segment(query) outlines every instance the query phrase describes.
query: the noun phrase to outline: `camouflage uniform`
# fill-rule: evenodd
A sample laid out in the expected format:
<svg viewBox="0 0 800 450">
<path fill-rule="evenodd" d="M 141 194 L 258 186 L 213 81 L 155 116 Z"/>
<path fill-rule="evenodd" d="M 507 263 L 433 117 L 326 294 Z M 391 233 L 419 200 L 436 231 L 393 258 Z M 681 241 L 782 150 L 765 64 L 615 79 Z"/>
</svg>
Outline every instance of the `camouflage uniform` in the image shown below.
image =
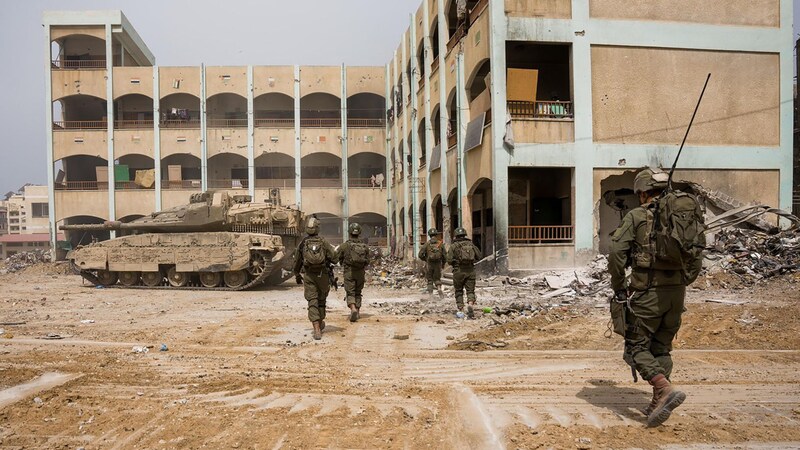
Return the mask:
<svg viewBox="0 0 800 450">
<path fill-rule="evenodd" d="M 339 263 L 344 269 L 344 286 L 347 297 L 346 301 L 348 306 L 353 305 L 358 309 L 361 309 L 362 299 L 362 292 L 365 282 L 365 267 L 356 267 L 346 262 L 346 256 L 349 254 L 352 243 L 363 243 L 362 239 L 351 237 L 350 239 L 338 247 L 335 254 L 334 261 Z"/>
<path fill-rule="evenodd" d="M 317 236 L 308 236 L 303 240 L 295 251 L 293 271 L 296 277 L 299 277 L 302 269 L 303 273 L 302 282 L 304 286 L 304 296 L 308 303 L 308 319 L 312 322 L 323 321 L 326 316 L 326 300 L 330 290 L 330 285 L 331 281 L 329 277 L 327 264 L 333 264 L 334 258 L 334 250 L 332 246 L 322 238 Z M 326 258 L 325 264 L 318 266 L 311 266 L 305 263 L 303 256 L 303 248 L 307 240 L 313 238 L 321 239 Z"/>
<path fill-rule="evenodd" d="M 686 286 L 695 280 L 701 268 L 702 259 L 695 260 L 686 271 L 686 276 L 682 270 L 659 270 L 638 268 L 634 265 L 630 279 L 630 284 L 626 283 L 625 269 L 649 238 L 646 233 L 648 214 L 652 217 L 653 201 L 630 211 L 624 218 L 620 226 L 613 234 L 608 267 L 611 277 L 612 288 L 616 292 L 625 291 L 629 293 L 630 314 L 626 314 L 625 347 L 625 354 L 645 380 L 650 380 L 661 373 L 669 380 L 673 365 L 671 356 L 672 342 L 680 327 L 683 309 Z"/>
<path fill-rule="evenodd" d="M 421 248 L 418 255 L 419 259 L 426 262 L 426 270 L 425 274 L 427 282 L 427 293 L 433 293 L 434 289 L 438 289 L 441 285 L 441 278 L 442 270 L 446 262 L 445 250 L 444 245 L 440 240 L 435 237 L 431 237 Z M 428 261 L 428 257 L 431 253 L 430 249 L 433 247 L 438 247 L 441 258 L 437 261 Z"/>
<path fill-rule="evenodd" d="M 457 237 L 455 242 L 451 245 L 447 252 L 447 263 L 453 267 L 453 278 L 457 309 L 462 310 L 464 306 L 463 295 L 466 290 L 467 300 L 471 305 L 476 302 L 475 288 L 476 282 L 476 275 L 474 265 L 479 259 L 480 251 L 470 240 L 465 237 Z M 461 262 L 456 259 L 461 246 L 471 246 L 474 254 L 474 260 L 470 262 Z"/>
</svg>

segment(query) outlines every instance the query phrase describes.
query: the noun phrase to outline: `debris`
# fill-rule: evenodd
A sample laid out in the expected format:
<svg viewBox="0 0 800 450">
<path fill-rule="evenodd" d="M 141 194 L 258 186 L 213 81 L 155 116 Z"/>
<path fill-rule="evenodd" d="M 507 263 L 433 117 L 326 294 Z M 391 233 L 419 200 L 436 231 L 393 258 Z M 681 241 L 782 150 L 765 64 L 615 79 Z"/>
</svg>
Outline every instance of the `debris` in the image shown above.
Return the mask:
<svg viewBox="0 0 800 450">
<path fill-rule="evenodd" d="M 541 298 L 546 299 L 547 299 L 563 295 L 574 295 L 575 291 L 571 288 L 567 287 L 559 289 L 556 290 L 543 295 Z"/>
<path fill-rule="evenodd" d="M 35 397 L 33 400 L 34 403 L 38 406 L 42 406 L 44 402 L 43 401 L 40 397 Z"/>
<path fill-rule="evenodd" d="M 79 321 L 82 324 L 91 324 L 95 323 L 95 320 L 87 319 Z"/>
<path fill-rule="evenodd" d="M 135 353 L 145 354 L 149 351 L 148 347 L 144 346 L 136 346 L 132 347 L 132 352 Z"/>
<path fill-rule="evenodd" d="M 168 351 L 168 347 L 167 345 L 162 343 L 160 347 L 159 351 L 163 352 L 167 352 Z"/>
<path fill-rule="evenodd" d="M 20 322 L 0 322 L 0 326 L 12 326 L 23 325 L 27 323 L 27 322 L 22 321 Z"/>
<path fill-rule="evenodd" d="M 407 340 L 409 339 L 409 335 L 405 334 L 402 335 L 396 334 L 393 337 L 393 339 L 400 340 Z"/>
<path fill-rule="evenodd" d="M 724 304 L 729 305 L 742 305 L 748 303 L 747 301 L 736 301 L 717 299 L 706 299 L 705 302 L 716 303 Z"/>
<path fill-rule="evenodd" d="M 37 249 L 30 251 L 17 253 L 5 259 L 0 267 L 4 272 L 11 273 L 15 273 L 34 265 L 42 263 L 48 263 L 51 261 L 50 252 L 42 249 Z"/>
<path fill-rule="evenodd" d="M 39 338 L 41 339 L 50 340 L 59 340 L 64 339 L 72 336 L 63 336 L 59 334 L 55 333 L 49 333 L 43 337 Z"/>
</svg>

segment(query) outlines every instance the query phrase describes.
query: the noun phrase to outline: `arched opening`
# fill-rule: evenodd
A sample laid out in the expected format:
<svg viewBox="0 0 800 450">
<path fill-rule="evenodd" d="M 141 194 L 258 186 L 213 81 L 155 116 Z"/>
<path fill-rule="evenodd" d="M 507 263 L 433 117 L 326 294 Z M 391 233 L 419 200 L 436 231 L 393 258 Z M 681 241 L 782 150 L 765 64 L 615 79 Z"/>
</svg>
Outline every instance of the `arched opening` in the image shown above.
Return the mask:
<svg viewBox="0 0 800 450">
<path fill-rule="evenodd" d="M 433 208 L 432 213 L 435 227 L 439 232 L 443 232 L 444 225 L 443 214 L 443 206 L 442 199 L 441 195 L 436 195 L 432 201 Z"/>
<path fill-rule="evenodd" d="M 314 93 L 302 97 L 300 101 L 300 109 L 301 126 L 308 128 L 337 128 L 341 127 L 341 101 L 339 97 L 326 93 Z"/>
<path fill-rule="evenodd" d="M 350 217 L 349 223 L 357 223 L 361 225 L 362 229 L 361 238 L 365 240 L 370 246 L 387 247 L 387 229 L 386 231 L 387 222 L 386 217 L 380 214 L 374 213 L 361 213 Z"/>
<path fill-rule="evenodd" d="M 86 245 L 98 241 L 104 241 L 110 239 L 110 231 L 106 230 L 96 231 L 87 231 L 82 230 L 78 231 L 65 231 L 65 239 L 70 242 L 73 249 L 80 245 Z M 103 224 L 106 220 L 98 217 L 90 216 L 74 216 L 63 219 L 63 225 L 86 225 Z"/>
<path fill-rule="evenodd" d="M 460 227 L 461 223 L 458 213 L 459 209 L 459 202 L 458 198 L 457 189 L 455 188 L 450 191 L 448 198 L 448 202 L 450 213 L 450 238 L 452 239 L 455 228 Z"/>
<path fill-rule="evenodd" d="M 148 156 L 137 154 L 131 154 L 120 157 L 115 163 L 115 189 L 119 190 L 142 189 L 152 189 L 156 180 L 152 172 L 154 168 L 154 160 Z"/>
<path fill-rule="evenodd" d="M 424 118 L 419 124 L 417 128 L 417 137 L 419 156 L 419 167 L 421 168 L 426 166 L 427 160 L 427 144 L 426 140 L 427 136 Z"/>
<path fill-rule="evenodd" d="M 325 238 L 330 243 L 334 245 L 342 244 L 343 240 L 343 219 L 340 217 L 333 214 L 320 212 L 310 215 L 319 219 L 320 225 L 319 235 Z"/>
<path fill-rule="evenodd" d="M 103 99 L 94 96 L 78 94 L 62 98 L 53 102 L 53 124 L 54 130 L 73 129 L 99 129 L 103 130 L 107 129 L 107 102 Z"/>
<path fill-rule="evenodd" d="M 448 140 L 448 149 L 455 147 L 457 143 L 457 136 L 458 126 L 457 113 L 456 90 L 452 89 L 448 97 L 447 107 L 449 120 L 448 121 L 448 128 L 447 132 Z"/>
<path fill-rule="evenodd" d="M 384 155 L 370 152 L 363 152 L 348 157 L 348 186 L 352 188 L 383 188 L 386 159 Z"/>
<path fill-rule="evenodd" d="M 470 114 L 473 119 L 480 114 L 491 110 L 491 97 L 488 82 L 488 78 L 490 74 L 490 60 L 486 59 L 476 67 L 467 84 L 467 93 L 470 106 Z"/>
<path fill-rule="evenodd" d="M 409 132 L 407 136 L 408 148 L 408 153 L 406 157 L 407 171 L 407 176 L 412 177 L 416 175 L 413 169 L 413 162 L 412 155 L 414 150 L 412 146 L 413 146 L 414 142 L 412 139 L 412 133 L 414 133 L 413 128 Z M 419 147 L 416 148 L 419 149 Z"/>
<path fill-rule="evenodd" d="M 304 188 L 342 188 L 341 173 L 341 158 L 337 156 L 327 153 L 316 153 L 305 156 L 301 160 L 301 186 Z"/>
<path fill-rule="evenodd" d="M 406 221 L 405 208 L 401 208 L 400 211 L 398 219 L 399 219 L 401 227 L 402 236 L 401 241 L 405 242 L 407 240 L 406 225 Z"/>
<path fill-rule="evenodd" d="M 280 93 L 268 93 L 260 95 L 254 99 L 254 126 L 262 128 L 294 128 L 294 99 L 287 95 Z"/>
<path fill-rule="evenodd" d="M 201 162 L 199 158 L 193 155 L 187 154 L 173 154 L 162 159 L 161 166 L 162 189 L 185 189 L 200 188 L 201 184 Z"/>
<path fill-rule="evenodd" d="M 475 7 L 479 2 L 479 0 L 467 0 L 465 3 L 465 9 L 462 11 L 458 11 L 458 0 L 450 0 L 446 8 L 447 14 L 446 16 L 449 34 L 449 39 L 452 40 L 455 36 L 458 40 L 464 34 L 471 24 L 470 21 L 470 14 Z"/>
<path fill-rule="evenodd" d="M 200 127 L 200 98 L 191 94 L 181 93 L 177 93 L 163 97 L 160 101 L 160 126 L 164 128 L 191 129 L 195 129 Z"/>
<path fill-rule="evenodd" d="M 382 96 L 371 93 L 359 93 L 347 98 L 347 122 L 349 128 L 381 128 L 385 127 L 385 117 L 384 112 L 386 108 L 386 99 Z"/>
<path fill-rule="evenodd" d="M 427 239 L 428 222 L 427 219 L 427 200 L 423 200 L 419 206 L 418 215 L 419 233 L 421 242 L 425 242 Z"/>
<path fill-rule="evenodd" d="M 405 100 L 404 102 L 405 95 L 404 97 L 404 88 L 402 80 L 402 76 L 398 76 L 398 79 L 395 86 L 395 95 L 394 102 L 395 108 L 397 112 L 397 118 L 403 113 Z"/>
<path fill-rule="evenodd" d="M 434 146 L 440 145 L 441 125 L 441 109 L 439 104 L 434 109 L 432 115 L 433 119 L 431 125 L 432 125 L 433 133 Z"/>
<path fill-rule="evenodd" d="M 207 107 L 208 126 L 212 128 L 239 128 L 248 126 L 247 113 L 247 99 L 240 95 L 229 93 L 220 93 L 212 96 L 208 98 L 206 103 Z"/>
<path fill-rule="evenodd" d="M 403 161 L 405 157 L 404 154 L 405 150 L 404 149 L 404 140 L 401 140 L 398 146 L 398 151 L 397 151 L 400 161 L 397 161 L 397 167 L 399 170 L 397 181 L 401 181 L 407 172 L 406 169 L 406 163 Z"/>
<path fill-rule="evenodd" d="M 431 39 L 432 55 L 432 72 L 437 66 L 438 68 L 440 51 L 439 44 L 439 35 L 438 20 L 434 22 L 430 35 Z"/>
<path fill-rule="evenodd" d="M 105 40 L 92 36 L 76 34 L 74 35 L 64 36 L 51 42 L 51 69 L 78 69 L 82 70 L 93 69 L 106 69 L 106 49 Z"/>
<path fill-rule="evenodd" d="M 573 239 L 573 205 L 572 168 L 550 168 L 544 167 L 528 168 L 517 167 L 509 169 L 508 181 L 509 201 L 509 245 L 570 244 Z M 601 183 L 601 188 L 605 189 L 607 185 Z"/>
<path fill-rule="evenodd" d="M 153 128 L 153 99 L 144 95 L 138 94 L 129 94 L 117 98 L 114 102 L 114 125 L 115 129 Z"/>
<path fill-rule="evenodd" d="M 288 155 L 282 153 L 272 152 L 267 153 L 263 153 L 255 159 L 256 188 L 295 188 L 295 159 Z"/>
<path fill-rule="evenodd" d="M 425 78 L 426 73 L 425 54 L 424 37 L 420 39 L 417 49 L 417 69 L 420 76 L 420 83 L 424 84 L 426 77 Z"/>
<path fill-rule="evenodd" d="M 248 183 L 249 179 L 248 170 L 247 158 L 240 155 L 229 153 L 223 153 L 212 156 L 208 160 L 208 187 L 212 189 L 231 189 L 248 188 Z"/>
<path fill-rule="evenodd" d="M 469 201 L 472 226 L 471 235 L 473 243 L 482 251 L 484 257 L 493 252 L 494 242 L 493 208 L 492 189 L 492 180 L 483 178 L 476 181 L 470 190 Z"/>
<path fill-rule="evenodd" d="M 79 155 L 64 158 L 57 161 L 62 167 L 54 181 L 56 190 L 108 190 L 108 161 L 97 156 Z"/>
</svg>

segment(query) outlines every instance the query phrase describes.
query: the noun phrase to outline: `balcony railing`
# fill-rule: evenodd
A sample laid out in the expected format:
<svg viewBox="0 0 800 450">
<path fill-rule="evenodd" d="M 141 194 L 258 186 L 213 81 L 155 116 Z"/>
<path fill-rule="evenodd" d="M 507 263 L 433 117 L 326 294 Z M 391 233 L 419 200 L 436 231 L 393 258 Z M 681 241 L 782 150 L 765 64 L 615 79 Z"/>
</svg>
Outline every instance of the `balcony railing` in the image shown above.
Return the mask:
<svg viewBox="0 0 800 450">
<path fill-rule="evenodd" d="M 114 122 L 114 128 L 119 130 L 132 129 L 153 129 L 154 124 L 154 120 L 119 120 Z"/>
<path fill-rule="evenodd" d="M 551 226 L 509 226 L 509 243 L 519 245 L 532 244 L 569 243 L 573 241 L 574 230 L 574 226 L 570 225 L 555 225 Z"/>
<path fill-rule="evenodd" d="M 208 180 L 208 187 L 211 189 L 246 189 L 249 187 L 248 183 L 248 179 L 216 179 L 212 180 Z"/>
<path fill-rule="evenodd" d="M 87 60 L 71 60 L 59 59 L 50 61 L 52 69 L 62 70 L 66 70 L 70 69 L 74 70 L 87 69 L 106 69 L 106 61 L 104 57 L 103 59 Z"/>
<path fill-rule="evenodd" d="M 449 133 L 447 137 L 448 143 L 448 149 L 450 149 L 456 147 L 457 143 L 457 137 L 456 133 Z"/>
<path fill-rule="evenodd" d="M 213 128 L 248 128 L 248 119 L 225 119 L 209 118 L 208 121 L 208 127 Z"/>
<path fill-rule="evenodd" d="M 96 120 L 92 121 L 54 121 L 53 126 L 54 130 L 103 130 L 107 129 L 108 123 L 104 120 Z"/>
<path fill-rule="evenodd" d="M 200 118 L 196 119 L 191 119 L 187 120 L 177 119 L 168 119 L 160 121 L 160 127 L 170 129 L 199 129 L 201 124 Z"/>
<path fill-rule="evenodd" d="M 132 181 L 115 181 L 115 190 L 147 190 L 154 189 L 154 186 L 148 187 L 143 187 Z"/>
<path fill-rule="evenodd" d="M 107 190 L 108 186 L 107 182 L 98 183 L 97 181 L 63 181 L 55 184 L 55 190 L 85 191 Z"/>
<path fill-rule="evenodd" d="M 342 186 L 342 180 L 339 178 L 302 178 L 301 183 L 301 188 L 336 188 L 340 189 Z"/>
<path fill-rule="evenodd" d="M 294 178 L 290 179 L 255 179 L 255 188 L 281 188 L 294 189 L 296 180 Z"/>
<path fill-rule="evenodd" d="M 301 127 L 306 128 L 341 128 L 341 118 L 301 118 L 300 123 Z"/>
<path fill-rule="evenodd" d="M 161 186 L 163 190 L 184 190 L 201 189 L 201 180 L 161 180 Z"/>
<path fill-rule="evenodd" d="M 551 120 L 573 120 L 573 105 L 571 101 L 538 101 L 534 102 L 524 101 L 508 101 L 508 108 L 512 118 L 546 119 Z"/>
<path fill-rule="evenodd" d="M 260 118 L 262 119 L 254 119 L 254 126 L 257 128 L 294 128 L 294 119 Z"/>
<path fill-rule="evenodd" d="M 382 188 L 384 183 L 385 182 L 378 183 L 378 181 L 371 178 L 350 178 L 348 181 L 348 188 Z"/>
<path fill-rule="evenodd" d="M 347 118 L 347 124 L 348 128 L 384 128 L 385 126 L 386 120 L 382 118 L 370 118 L 366 119 L 354 118 Z"/>
</svg>

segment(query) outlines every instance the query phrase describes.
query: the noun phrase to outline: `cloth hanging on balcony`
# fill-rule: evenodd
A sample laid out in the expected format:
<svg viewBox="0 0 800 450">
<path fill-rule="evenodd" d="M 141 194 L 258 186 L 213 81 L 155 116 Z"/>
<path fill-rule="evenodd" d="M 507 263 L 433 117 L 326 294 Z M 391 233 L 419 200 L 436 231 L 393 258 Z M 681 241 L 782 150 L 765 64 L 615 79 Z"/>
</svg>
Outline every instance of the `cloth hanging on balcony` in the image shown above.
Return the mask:
<svg viewBox="0 0 800 450">
<path fill-rule="evenodd" d="M 503 141 L 505 146 L 507 150 L 514 150 L 515 146 L 512 118 L 510 112 L 507 107 L 506 115 L 505 132 Z"/>
</svg>

